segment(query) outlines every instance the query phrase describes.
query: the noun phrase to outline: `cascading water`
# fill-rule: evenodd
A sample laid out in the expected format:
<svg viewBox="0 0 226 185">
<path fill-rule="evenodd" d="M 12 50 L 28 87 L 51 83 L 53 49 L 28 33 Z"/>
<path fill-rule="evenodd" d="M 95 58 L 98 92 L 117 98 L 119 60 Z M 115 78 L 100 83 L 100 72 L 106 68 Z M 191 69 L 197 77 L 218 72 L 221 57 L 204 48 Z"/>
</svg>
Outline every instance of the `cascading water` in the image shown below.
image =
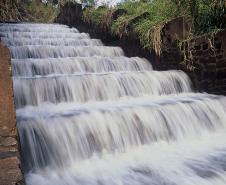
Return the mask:
<svg viewBox="0 0 226 185">
<path fill-rule="evenodd" d="M 1 39 L 11 49 L 12 61 L 14 93 L 17 110 L 17 123 L 21 144 L 21 151 L 26 183 L 30 185 L 226 185 L 226 97 L 192 92 L 189 79 L 182 71 L 169 71 L 161 72 L 153 71 L 149 61 L 137 57 L 131 58 L 124 57 L 122 49 L 115 47 L 104 47 L 100 40 L 91 39 L 86 33 L 79 33 L 77 29 L 61 25 L 45 24 L 0 24 L 0 33 Z"/>
</svg>

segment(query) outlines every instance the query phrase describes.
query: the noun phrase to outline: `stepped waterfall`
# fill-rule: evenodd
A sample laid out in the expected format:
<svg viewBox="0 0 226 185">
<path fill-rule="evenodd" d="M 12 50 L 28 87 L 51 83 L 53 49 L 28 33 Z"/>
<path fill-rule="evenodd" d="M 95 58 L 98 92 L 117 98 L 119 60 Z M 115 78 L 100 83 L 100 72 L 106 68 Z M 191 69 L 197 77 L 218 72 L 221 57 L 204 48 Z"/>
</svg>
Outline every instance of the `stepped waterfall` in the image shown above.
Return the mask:
<svg viewBox="0 0 226 185">
<path fill-rule="evenodd" d="M 127 58 L 120 47 L 105 47 L 100 40 L 90 38 L 88 34 L 79 32 L 76 28 L 70 28 L 64 25 L 23 23 L 19 24 L 1 23 L 0 28 L 0 39 L 10 48 L 12 59 L 13 85 L 18 129 L 21 147 L 22 165 L 27 185 L 226 185 L 226 97 L 194 92 L 189 78 L 184 72 L 175 70 L 162 72 L 153 70 L 150 62 L 145 59 L 137 57 Z"/>
</svg>

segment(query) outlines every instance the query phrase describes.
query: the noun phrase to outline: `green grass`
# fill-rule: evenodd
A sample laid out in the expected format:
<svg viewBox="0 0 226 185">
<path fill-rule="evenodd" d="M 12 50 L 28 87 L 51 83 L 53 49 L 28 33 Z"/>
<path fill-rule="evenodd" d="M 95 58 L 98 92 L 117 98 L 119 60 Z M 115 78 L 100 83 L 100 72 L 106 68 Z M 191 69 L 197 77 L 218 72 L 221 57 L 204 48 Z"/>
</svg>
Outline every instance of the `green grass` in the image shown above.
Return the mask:
<svg viewBox="0 0 226 185">
<path fill-rule="evenodd" d="M 153 2 L 132 2 L 130 1 L 125 3 L 119 4 L 115 9 L 103 7 L 97 8 L 89 8 L 84 11 L 84 21 L 91 23 L 96 26 L 102 27 L 105 26 L 111 33 L 120 37 L 128 35 L 131 31 L 137 36 L 141 43 L 145 47 L 150 47 L 152 46 L 151 42 L 149 38 L 149 31 L 153 29 L 157 25 L 175 17 L 180 16 L 176 10 L 176 6 L 168 0 L 153 0 Z M 111 13 L 118 9 L 123 9 L 127 11 L 127 13 L 121 16 L 115 21 L 109 21 L 111 18 Z M 144 18 L 142 14 L 146 12 L 149 12 L 149 16 Z M 138 18 L 138 21 L 133 21 Z"/>
<path fill-rule="evenodd" d="M 226 22 L 225 18 L 226 12 L 226 7 L 224 7 L 223 0 L 219 0 L 217 4 L 215 0 L 195 0 L 195 5 L 193 0 L 153 0 L 144 2 L 140 1 L 138 2 L 130 1 L 120 4 L 114 8 L 101 7 L 97 8 L 87 8 L 83 13 L 84 21 L 110 32 L 114 35 L 121 37 L 125 37 L 132 33 L 134 35 L 138 38 L 143 47 L 153 49 L 155 44 L 156 40 L 151 38 L 150 34 L 154 31 L 156 27 L 162 25 L 169 20 L 178 17 L 182 16 L 191 17 L 194 21 L 194 26 L 195 30 L 192 34 L 195 36 L 199 36 L 205 34 L 207 34 L 226 27 Z M 113 12 L 118 9 L 122 9 L 126 10 L 126 13 L 120 16 L 114 22 L 111 17 L 112 13 Z M 149 13 L 149 17 L 141 17 L 145 12 Z M 182 4 L 179 5 L 178 1 Z"/>
<path fill-rule="evenodd" d="M 34 1 L 33 1 L 29 3 L 24 4 L 26 5 L 24 6 L 29 16 L 29 21 L 36 22 L 44 23 L 53 22 L 54 18 L 56 17 L 58 13 L 58 9 L 50 4 L 46 5 L 42 3 L 38 4 Z"/>
<path fill-rule="evenodd" d="M 42 23 L 52 22 L 57 15 L 58 13 L 58 9 L 50 4 L 51 5 L 46 5 L 42 3 L 37 4 L 35 1 L 27 2 L 26 3 L 22 2 L 18 2 L 14 0 L 3 0 L 3 2 L 0 2 L 0 21 L 19 21 L 38 22 L 44 22 Z"/>
</svg>

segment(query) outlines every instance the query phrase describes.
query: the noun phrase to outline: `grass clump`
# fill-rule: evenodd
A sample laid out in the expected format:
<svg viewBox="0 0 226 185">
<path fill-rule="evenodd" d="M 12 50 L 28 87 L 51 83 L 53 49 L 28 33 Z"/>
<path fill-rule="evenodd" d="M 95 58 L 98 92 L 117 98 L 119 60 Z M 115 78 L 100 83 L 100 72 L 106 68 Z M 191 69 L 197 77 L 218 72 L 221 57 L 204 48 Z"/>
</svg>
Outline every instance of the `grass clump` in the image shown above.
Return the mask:
<svg viewBox="0 0 226 185">
<path fill-rule="evenodd" d="M 193 21 L 194 25 L 194 29 L 192 33 L 195 36 L 210 33 L 215 31 L 226 27 L 226 5 L 224 0 L 143 0 L 141 1 L 128 1 L 120 4 L 113 8 L 111 7 L 104 7 L 104 6 L 97 8 L 94 7 L 86 8 L 83 13 L 83 17 L 84 21 L 88 23 L 103 29 L 104 31 L 108 31 L 112 34 L 121 37 L 131 36 L 131 34 L 137 38 L 138 38 L 143 47 L 152 49 L 157 47 L 156 44 L 157 41 L 160 36 L 161 28 L 167 21 L 177 17 L 185 16 L 186 17 L 190 17 Z M 124 10 L 124 13 L 119 15 L 115 20 L 112 15 L 118 10 Z"/>
<path fill-rule="evenodd" d="M 18 2 L 14 0 L 4 0 L 0 1 L 0 20 L 1 22 L 8 21 L 20 21 L 18 20 L 22 19 L 22 17 L 20 11 L 20 7 Z"/>
<path fill-rule="evenodd" d="M 225 20 L 226 12 L 226 4 L 225 0 L 171 0 L 177 7 L 178 12 L 181 13 L 188 15 L 193 18 L 195 30 L 194 29 L 194 34 L 196 35 L 200 35 L 210 33 L 216 31 L 214 30 L 222 29 L 226 27 L 226 18 Z"/>
<path fill-rule="evenodd" d="M 111 19 L 112 9 L 102 6 L 101 6 L 97 8 L 92 7 L 86 8 L 84 12 L 83 10 L 83 20 L 89 24 L 91 24 L 97 27 L 100 27 L 103 31 L 107 31 L 111 26 L 112 21 Z"/>
<path fill-rule="evenodd" d="M 24 7 L 26 10 L 29 17 L 29 21 L 35 22 L 46 23 L 53 22 L 58 13 L 58 9 L 53 5 L 49 3 L 50 4 L 38 3 L 35 1 L 30 1 L 32 2 L 27 2 L 24 6 Z"/>
<path fill-rule="evenodd" d="M 138 15 L 143 11 L 144 12 L 149 12 L 149 16 L 146 18 L 142 18 L 138 21 L 133 24 L 132 27 L 135 33 L 139 39 L 142 45 L 149 48 L 153 46 L 153 41 L 150 37 L 150 32 L 154 31 L 155 28 L 161 24 L 162 24 L 169 20 L 178 16 L 181 16 L 177 13 L 176 8 L 176 6 L 169 1 L 163 0 L 154 0 L 154 1 L 147 3 L 140 3 L 142 2 L 136 3 L 140 7 L 135 8 L 135 11 L 132 12 L 135 12 L 137 16 Z"/>
<path fill-rule="evenodd" d="M 168 0 L 155 0 L 148 2 L 134 1 L 130 1 L 120 4 L 114 8 L 101 7 L 97 8 L 92 7 L 85 10 L 83 14 L 84 20 L 86 22 L 91 23 L 99 27 L 104 27 L 108 30 L 113 34 L 120 37 L 127 36 L 132 33 L 140 40 L 141 44 L 145 47 L 152 47 L 151 41 L 148 34 L 155 26 L 172 18 L 178 16 L 177 8 L 175 4 Z M 123 9 L 126 13 L 119 16 L 116 20 L 112 20 L 112 13 L 119 9 Z"/>
</svg>

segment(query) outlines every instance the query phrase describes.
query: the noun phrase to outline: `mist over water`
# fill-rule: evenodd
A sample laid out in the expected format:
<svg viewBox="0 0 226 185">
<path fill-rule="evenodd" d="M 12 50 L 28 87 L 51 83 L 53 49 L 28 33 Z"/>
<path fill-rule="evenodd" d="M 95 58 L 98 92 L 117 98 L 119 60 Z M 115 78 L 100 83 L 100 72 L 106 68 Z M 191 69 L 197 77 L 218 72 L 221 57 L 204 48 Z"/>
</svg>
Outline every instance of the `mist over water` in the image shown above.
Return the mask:
<svg viewBox="0 0 226 185">
<path fill-rule="evenodd" d="M 0 24 L 0 38 L 10 48 L 12 59 L 14 97 L 17 109 L 17 125 L 20 137 L 22 160 L 27 185 L 226 185 L 226 97 L 193 92 L 190 81 L 187 75 L 181 71 L 154 71 L 149 61 L 138 57 L 129 58 L 125 57 L 121 48 L 104 46 L 100 40 L 90 38 L 88 34 L 79 32 L 76 28 L 69 28 L 63 25 L 51 24 Z"/>
</svg>

